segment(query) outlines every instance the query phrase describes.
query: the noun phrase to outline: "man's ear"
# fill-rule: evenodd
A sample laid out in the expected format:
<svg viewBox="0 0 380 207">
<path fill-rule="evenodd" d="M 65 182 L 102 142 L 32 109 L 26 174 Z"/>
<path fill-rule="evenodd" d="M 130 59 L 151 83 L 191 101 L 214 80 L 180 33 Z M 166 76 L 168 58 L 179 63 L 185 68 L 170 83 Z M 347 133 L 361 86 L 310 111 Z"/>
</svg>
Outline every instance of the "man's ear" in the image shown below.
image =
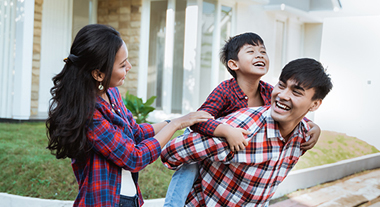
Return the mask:
<svg viewBox="0 0 380 207">
<path fill-rule="evenodd" d="M 318 100 L 314 100 L 310 108 L 309 109 L 310 112 L 312 112 L 318 109 L 322 102 L 322 99 L 316 99 Z"/>
<path fill-rule="evenodd" d="M 91 73 L 93 77 L 96 81 L 101 82 L 104 80 L 105 74 L 99 71 L 101 70 L 97 69 L 95 71 L 94 69 Z"/>
<path fill-rule="evenodd" d="M 235 60 L 231 59 L 229 59 L 227 63 L 228 67 L 232 70 L 238 70 L 239 68 L 238 64 Z"/>
</svg>

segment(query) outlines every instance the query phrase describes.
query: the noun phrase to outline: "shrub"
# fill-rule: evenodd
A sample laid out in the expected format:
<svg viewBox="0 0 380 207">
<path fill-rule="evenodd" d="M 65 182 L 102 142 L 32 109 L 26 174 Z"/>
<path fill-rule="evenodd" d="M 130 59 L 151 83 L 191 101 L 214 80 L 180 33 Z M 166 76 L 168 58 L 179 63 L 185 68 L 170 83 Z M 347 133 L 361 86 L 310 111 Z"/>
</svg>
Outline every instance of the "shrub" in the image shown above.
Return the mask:
<svg viewBox="0 0 380 207">
<path fill-rule="evenodd" d="M 148 114 L 153 111 L 155 110 L 155 108 L 151 106 L 156 98 L 156 96 L 151 97 L 144 103 L 141 98 L 139 98 L 133 94 L 129 94 L 129 90 L 127 92 L 124 99 L 123 97 L 123 101 L 127 109 L 130 110 L 138 124 L 143 123 L 147 123 Z"/>
</svg>

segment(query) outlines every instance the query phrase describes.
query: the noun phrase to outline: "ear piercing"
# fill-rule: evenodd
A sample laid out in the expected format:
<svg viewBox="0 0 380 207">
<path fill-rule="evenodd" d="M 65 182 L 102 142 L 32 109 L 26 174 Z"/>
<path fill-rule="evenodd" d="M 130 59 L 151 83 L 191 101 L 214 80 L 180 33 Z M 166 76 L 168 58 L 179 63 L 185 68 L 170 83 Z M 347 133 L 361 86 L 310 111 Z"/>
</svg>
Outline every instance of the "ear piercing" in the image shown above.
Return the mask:
<svg viewBox="0 0 380 207">
<path fill-rule="evenodd" d="M 103 87 L 102 82 L 99 82 L 98 90 L 99 89 L 101 92 L 104 88 L 104 85 Z"/>
</svg>

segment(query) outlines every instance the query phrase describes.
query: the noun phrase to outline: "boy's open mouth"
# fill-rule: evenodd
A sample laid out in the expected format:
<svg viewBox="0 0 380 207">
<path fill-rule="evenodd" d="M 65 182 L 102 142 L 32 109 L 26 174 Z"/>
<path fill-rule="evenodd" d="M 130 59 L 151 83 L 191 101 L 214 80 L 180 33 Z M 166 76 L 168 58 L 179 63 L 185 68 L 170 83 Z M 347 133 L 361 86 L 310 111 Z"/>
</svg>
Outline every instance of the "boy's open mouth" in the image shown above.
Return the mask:
<svg viewBox="0 0 380 207">
<path fill-rule="evenodd" d="M 255 66 L 262 66 L 260 67 L 265 66 L 265 63 L 261 61 L 257 61 L 259 62 L 255 62 L 254 65 Z"/>
</svg>

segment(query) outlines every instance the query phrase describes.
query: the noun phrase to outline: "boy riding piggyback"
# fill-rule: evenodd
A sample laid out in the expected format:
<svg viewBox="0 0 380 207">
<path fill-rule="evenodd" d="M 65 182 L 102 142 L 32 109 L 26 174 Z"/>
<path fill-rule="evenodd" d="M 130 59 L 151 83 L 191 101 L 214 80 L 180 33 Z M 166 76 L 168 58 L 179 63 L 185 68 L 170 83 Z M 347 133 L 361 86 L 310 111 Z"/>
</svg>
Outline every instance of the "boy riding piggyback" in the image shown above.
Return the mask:
<svg viewBox="0 0 380 207">
<path fill-rule="evenodd" d="M 220 56 L 221 61 L 233 77 L 220 83 L 210 94 L 206 100 L 198 110 L 206 111 L 212 115 L 215 119 L 209 119 L 207 122 L 202 122 L 194 125 L 190 128 L 194 131 L 209 137 L 221 137 L 225 138 L 231 150 L 236 151 L 243 150 L 248 143 L 245 139 L 250 132 L 240 128 L 235 128 L 229 125 L 222 123 L 216 119 L 232 113 L 242 108 L 263 106 L 271 104 L 271 95 L 273 86 L 261 80 L 261 77 L 267 73 L 269 69 L 269 60 L 264 42 L 260 36 L 254 33 L 248 32 L 233 37 L 228 40 L 222 49 Z M 174 173 L 167 193 L 164 206 L 184 206 L 188 193 L 189 193 L 194 181 L 198 176 L 198 168 L 197 164 L 184 164 L 181 168 Z M 311 137 L 309 141 L 302 144 L 301 149 L 307 150 L 313 147 L 316 143 L 320 134 L 320 130 L 318 126 L 312 122 L 306 119 L 311 128 L 308 133 Z"/>
</svg>

